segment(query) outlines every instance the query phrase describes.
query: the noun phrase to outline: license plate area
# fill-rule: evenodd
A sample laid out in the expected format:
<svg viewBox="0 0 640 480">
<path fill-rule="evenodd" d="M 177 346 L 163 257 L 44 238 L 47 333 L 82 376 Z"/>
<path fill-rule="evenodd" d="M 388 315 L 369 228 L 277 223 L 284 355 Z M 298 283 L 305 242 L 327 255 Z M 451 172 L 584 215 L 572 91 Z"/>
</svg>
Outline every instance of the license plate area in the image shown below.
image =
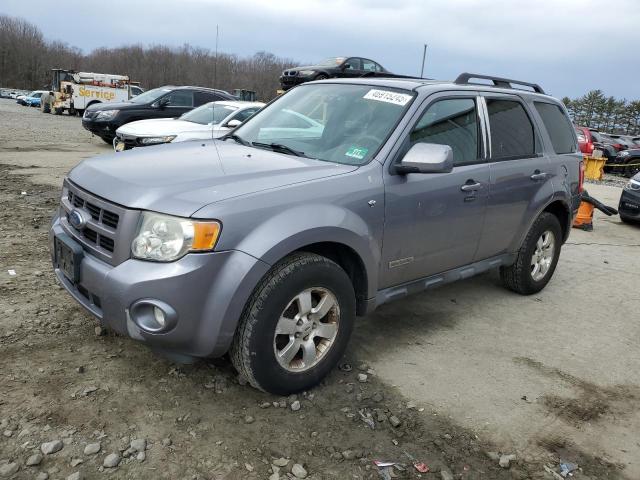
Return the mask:
<svg viewBox="0 0 640 480">
<path fill-rule="evenodd" d="M 64 233 L 54 236 L 55 264 L 68 280 L 75 284 L 80 281 L 80 267 L 83 255 L 82 247 L 70 237 Z"/>
</svg>

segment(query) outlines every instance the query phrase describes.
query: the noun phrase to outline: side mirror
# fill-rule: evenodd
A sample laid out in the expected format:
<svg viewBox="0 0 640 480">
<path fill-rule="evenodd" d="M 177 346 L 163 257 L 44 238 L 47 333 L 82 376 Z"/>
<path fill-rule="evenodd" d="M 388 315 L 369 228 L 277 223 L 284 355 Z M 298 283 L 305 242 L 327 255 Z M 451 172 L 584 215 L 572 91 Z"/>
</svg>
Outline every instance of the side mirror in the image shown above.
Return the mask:
<svg viewBox="0 0 640 480">
<path fill-rule="evenodd" d="M 453 152 L 450 146 L 437 144 L 423 143 L 417 143 L 410 148 L 401 161 L 394 170 L 399 174 L 420 173 L 448 173 L 452 171 L 453 167 Z"/>
<path fill-rule="evenodd" d="M 162 109 L 163 108 L 167 106 L 171 103 L 170 98 L 166 97 L 162 97 L 157 103 L 157 106 Z"/>
<path fill-rule="evenodd" d="M 340 70 L 345 70 L 351 67 L 351 65 L 347 62 L 346 62 L 342 64 L 340 68 L 342 69 Z"/>
<path fill-rule="evenodd" d="M 242 124 L 243 123 L 239 120 L 237 119 L 233 119 L 226 123 L 226 127 L 233 128 L 235 128 Z"/>
</svg>

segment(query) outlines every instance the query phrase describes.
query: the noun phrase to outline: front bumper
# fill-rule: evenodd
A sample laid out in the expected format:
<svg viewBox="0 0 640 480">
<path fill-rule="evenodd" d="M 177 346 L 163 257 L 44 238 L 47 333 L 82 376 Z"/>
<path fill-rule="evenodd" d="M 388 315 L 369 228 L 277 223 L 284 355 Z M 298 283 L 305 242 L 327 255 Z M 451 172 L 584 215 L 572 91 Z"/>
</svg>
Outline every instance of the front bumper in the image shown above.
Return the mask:
<svg viewBox="0 0 640 480">
<path fill-rule="evenodd" d="M 312 77 L 288 76 L 281 76 L 279 80 L 283 90 L 286 90 L 303 83 L 312 80 Z"/>
<path fill-rule="evenodd" d="M 269 265 L 241 251 L 229 251 L 187 255 L 178 261 L 167 263 L 160 263 L 128 259 L 116 266 L 109 265 L 85 250 L 80 266 L 80 281 L 75 285 L 56 267 L 53 251 L 51 247 L 54 270 L 58 280 L 71 296 L 103 324 L 122 334 L 143 342 L 156 350 L 194 357 L 222 356 L 228 349 L 244 306 L 255 286 L 268 270 Z M 166 333 L 150 333 L 143 330 L 131 319 L 130 306 L 140 299 L 158 300 L 171 306 L 177 313 L 177 324 Z M 58 218 L 54 218 L 49 234 L 50 244 L 52 248 L 54 236 L 65 232 Z"/>
<path fill-rule="evenodd" d="M 90 119 L 84 119 L 83 117 L 82 124 L 83 128 L 84 128 L 93 134 L 102 137 L 112 138 L 115 137 L 117 128 L 121 125 L 111 121 L 97 121 Z"/>
<path fill-rule="evenodd" d="M 626 219 L 640 221 L 640 191 L 636 191 L 624 189 L 621 196 L 618 208 L 620 217 L 622 217 Z"/>
</svg>

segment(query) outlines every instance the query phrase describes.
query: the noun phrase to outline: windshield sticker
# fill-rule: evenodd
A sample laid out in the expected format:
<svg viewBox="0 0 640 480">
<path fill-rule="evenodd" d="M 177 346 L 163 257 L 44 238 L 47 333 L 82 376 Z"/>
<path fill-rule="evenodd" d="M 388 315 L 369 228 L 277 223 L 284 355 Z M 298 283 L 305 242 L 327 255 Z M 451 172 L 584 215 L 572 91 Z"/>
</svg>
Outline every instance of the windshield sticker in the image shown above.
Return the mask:
<svg viewBox="0 0 640 480">
<path fill-rule="evenodd" d="M 360 147 L 352 146 L 346 151 L 345 156 L 361 160 L 367 155 L 368 151 L 368 149 Z"/>
<path fill-rule="evenodd" d="M 364 99 L 379 101 L 395 104 L 400 106 L 404 106 L 411 100 L 412 96 L 410 95 L 404 94 L 388 91 L 375 89 L 371 89 L 368 93 L 364 95 Z"/>
</svg>

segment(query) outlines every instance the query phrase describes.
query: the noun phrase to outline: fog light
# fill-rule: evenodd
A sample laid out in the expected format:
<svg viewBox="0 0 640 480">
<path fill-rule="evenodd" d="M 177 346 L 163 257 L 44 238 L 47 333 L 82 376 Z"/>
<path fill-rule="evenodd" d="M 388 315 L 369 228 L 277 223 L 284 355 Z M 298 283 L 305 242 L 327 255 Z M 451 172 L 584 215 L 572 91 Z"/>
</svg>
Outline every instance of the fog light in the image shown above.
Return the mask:
<svg viewBox="0 0 640 480">
<path fill-rule="evenodd" d="M 161 309 L 154 305 L 153 309 L 154 317 L 160 328 L 164 328 L 166 325 L 166 318 L 164 313 Z"/>
<path fill-rule="evenodd" d="M 165 333 L 174 328 L 177 323 L 178 317 L 177 313 L 171 306 L 164 302 L 153 299 L 142 299 L 133 303 L 129 310 L 131 320 L 144 331 L 148 333 Z"/>
</svg>

